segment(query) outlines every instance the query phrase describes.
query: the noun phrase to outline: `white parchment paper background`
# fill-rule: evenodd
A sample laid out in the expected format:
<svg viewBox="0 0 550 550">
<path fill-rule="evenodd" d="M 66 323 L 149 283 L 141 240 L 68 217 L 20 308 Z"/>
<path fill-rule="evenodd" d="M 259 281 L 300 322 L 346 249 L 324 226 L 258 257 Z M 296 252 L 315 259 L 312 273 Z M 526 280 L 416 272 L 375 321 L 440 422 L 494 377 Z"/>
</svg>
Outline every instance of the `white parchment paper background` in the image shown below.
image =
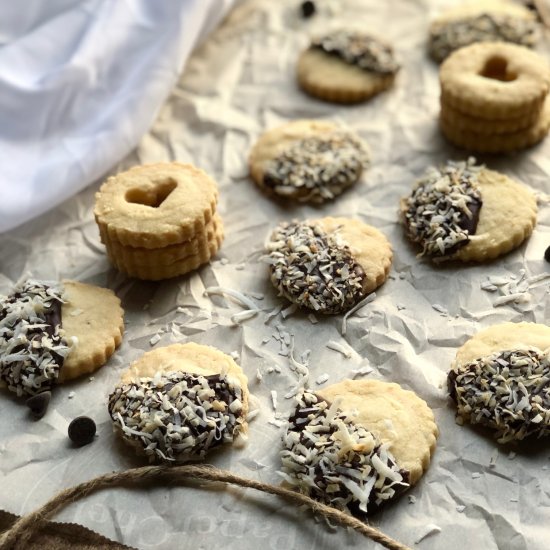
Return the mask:
<svg viewBox="0 0 550 550">
<path fill-rule="evenodd" d="M 545 322 L 548 314 L 548 284 L 544 280 L 531 290 L 532 298 L 527 304 L 492 307 L 497 294 L 479 289 L 488 276 L 533 276 L 550 271 L 542 256 L 550 240 L 550 210 L 541 204 L 538 226 L 527 244 L 490 265 L 435 268 L 416 259 L 397 222 L 397 202 L 428 165 L 466 156 L 445 144 L 437 129 L 438 97 L 437 68 L 425 55 L 427 28 L 434 11 L 426 1 L 341 1 L 332 14 L 326 9 L 307 23 L 296 16 L 298 1 L 244 1 L 222 27 L 196 52 L 153 128 L 137 149 L 113 172 L 140 163 L 175 160 L 192 162 L 210 172 L 221 188 L 220 209 L 227 237 L 217 260 L 192 275 L 158 284 L 128 280 L 109 267 L 92 214 L 97 183 L 56 209 L 0 238 L 0 291 L 5 292 L 26 270 L 41 278 L 70 278 L 111 287 L 123 299 L 127 324 L 123 346 L 92 380 L 83 379 L 56 389 L 47 416 L 37 423 L 28 419 L 26 407 L 4 392 L 0 401 L 0 507 L 19 514 L 27 513 L 62 489 L 103 473 L 143 464 L 113 435 L 106 408 L 107 396 L 127 364 L 151 348 L 150 337 L 160 333 L 158 346 L 193 340 L 236 353 L 262 410 L 251 426 L 249 445 L 243 450 L 225 450 L 210 456 L 213 464 L 263 481 L 278 483 L 280 428 L 268 422 L 274 418 L 270 391 L 278 391 L 278 413 L 288 413 L 293 403 L 282 397 L 296 380 L 275 336 L 294 334 L 297 356 L 309 349 L 312 381 L 327 372 L 330 384 L 352 375 L 352 370 L 370 365 L 372 377 L 397 382 L 415 391 L 433 407 L 441 433 L 432 465 L 418 485 L 408 493 L 417 499 L 412 504 L 406 496 L 371 519 L 383 531 L 412 546 L 435 525 L 442 530 L 417 543 L 421 549 L 471 548 L 519 550 L 547 548 L 550 513 L 549 448 L 542 442 L 513 449 L 500 447 L 484 432 L 457 426 L 445 392 L 445 376 L 457 347 L 476 331 L 497 322 L 523 320 Z M 80 523 L 115 539 L 140 548 L 194 548 L 285 549 L 374 548 L 375 544 L 342 530 L 332 531 L 275 499 L 237 490 L 153 487 L 139 490 L 120 489 L 99 493 L 65 510 L 58 519 Z M 278 221 L 325 215 L 355 216 L 381 229 L 391 240 L 395 254 L 391 276 L 374 301 L 349 320 L 346 336 L 341 335 L 341 317 L 320 318 L 314 326 L 305 314 L 270 318 L 266 315 L 280 303 L 266 276 L 266 266 L 259 261 L 264 238 Z M 334 202 L 320 208 L 288 206 L 274 203 L 259 192 L 247 177 L 247 150 L 264 129 L 301 116 L 347 121 L 371 146 L 373 165 L 361 183 Z M 393 89 L 365 104 L 341 108 L 302 95 L 294 83 L 294 60 L 311 33 L 346 19 L 393 41 L 404 66 Z M 550 146 L 548 142 L 518 155 L 485 159 L 489 166 L 519 179 L 541 192 L 550 193 Z M 229 300 L 204 297 L 203 290 L 215 284 L 246 292 L 266 311 L 234 327 L 229 317 L 241 309 Z M 96 419 L 99 435 L 94 444 L 74 450 L 65 435 L 69 421 L 82 413 Z M 331 340 L 351 347 L 349 359 L 325 346 Z"/>
</svg>

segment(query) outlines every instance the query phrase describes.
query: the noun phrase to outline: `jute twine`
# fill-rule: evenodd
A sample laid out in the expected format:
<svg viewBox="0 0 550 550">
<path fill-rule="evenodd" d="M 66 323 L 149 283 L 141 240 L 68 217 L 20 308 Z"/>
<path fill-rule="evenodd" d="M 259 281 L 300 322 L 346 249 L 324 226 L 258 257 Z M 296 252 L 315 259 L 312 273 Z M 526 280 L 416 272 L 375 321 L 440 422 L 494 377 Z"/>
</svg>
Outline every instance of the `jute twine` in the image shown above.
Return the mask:
<svg viewBox="0 0 550 550">
<path fill-rule="evenodd" d="M 103 475 L 63 491 L 54 497 L 39 509 L 18 520 L 0 539 L 0 550 L 23 550 L 27 543 L 43 522 L 69 504 L 103 488 L 127 485 L 139 485 L 148 481 L 153 481 L 172 484 L 188 482 L 190 480 L 200 480 L 225 483 L 253 489 L 283 498 L 296 506 L 306 505 L 315 513 L 339 525 L 349 527 L 378 543 L 390 550 L 411 550 L 410 548 L 396 541 L 374 528 L 348 514 L 314 500 L 306 496 L 284 488 L 241 477 L 209 465 L 186 465 L 177 467 L 155 466 L 142 467 Z"/>
</svg>

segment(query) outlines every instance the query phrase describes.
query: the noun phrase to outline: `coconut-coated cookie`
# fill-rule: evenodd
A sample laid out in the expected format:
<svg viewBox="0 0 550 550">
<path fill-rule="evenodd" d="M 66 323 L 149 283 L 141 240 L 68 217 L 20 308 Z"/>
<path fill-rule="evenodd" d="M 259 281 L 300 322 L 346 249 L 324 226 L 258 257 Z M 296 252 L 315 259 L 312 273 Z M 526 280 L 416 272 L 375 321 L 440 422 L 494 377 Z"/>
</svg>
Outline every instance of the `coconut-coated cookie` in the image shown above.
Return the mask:
<svg viewBox="0 0 550 550">
<path fill-rule="evenodd" d="M 321 313 L 331 314 L 343 312 L 352 307 L 386 280 L 392 262 L 392 249 L 390 243 L 380 231 L 358 220 L 331 217 L 299 222 L 282 223 L 274 230 L 267 244 L 268 259 L 271 281 L 280 294 L 299 306 Z"/>
</svg>

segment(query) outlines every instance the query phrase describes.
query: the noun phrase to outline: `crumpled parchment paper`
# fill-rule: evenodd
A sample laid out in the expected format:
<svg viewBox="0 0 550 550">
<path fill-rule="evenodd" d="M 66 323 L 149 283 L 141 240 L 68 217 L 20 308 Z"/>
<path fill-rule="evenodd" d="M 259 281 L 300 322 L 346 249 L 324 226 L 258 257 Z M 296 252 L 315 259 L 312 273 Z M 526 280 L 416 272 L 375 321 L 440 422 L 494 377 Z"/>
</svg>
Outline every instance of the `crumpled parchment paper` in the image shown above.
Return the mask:
<svg viewBox="0 0 550 550">
<path fill-rule="evenodd" d="M 522 304 L 492 305 L 510 286 L 491 292 L 479 287 L 490 277 L 504 277 L 513 282 L 550 272 L 542 257 L 550 239 L 550 209 L 542 199 L 537 228 L 529 241 L 514 252 L 487 265 L 435 267 L 416 258 L 397 221 L 398 202 L 428 165 L 468 155 L 445 144 L 437 128 L 438 94 L 437 66 L 426 55 L 427 28 L 435 6 L 423 0 L 385 2 L 349 0 L 334 4 L 318 0 L 319 12 L 310 22 L 297 17 L 298 1 L 248 0 L 235 9 L 226 22 L 194 55 L 155 124 L 135 152 L 113 171 L 141 163 L 175 160 L 189 161 L 207 170 L 220 184 L 220 209 L 227 237 L 216 261 L 189 276 L 156 284 L 130 280 L 110 268 L 92 216 L 95 184 L 54 210 L 8 234 L 0 239 L 0 291 L 5 292 L 26 270 L 41 278 L 72 278 L 113 288 L 124 302 L 127 323 L 124 343 L 108 364 L 92 376 L 56 388 L 48 414 L 39 422 L 30 421 L 25 406 L 3 392 L 0 402 L 0 506 L 20 515 L 30 511 L 62 489 L 105 472 L 144 464 L 113 435 L 105 402 L 122 369 L 151 347 L 151 337 L 160 334 L 159 346 L 192 340 L 235 353 L 247 376 L 261 412 L 251 424 L 249 444 L 244 450 L 226 449 L 209 456 L 215 465 L 267 482 L 278 483 L 280 424 L 293 405 L 284 395 L 296 381 L 287 356 L 292 339 L 297 359 L 308 352 L 312 386 L 326 372 L 329 384 L 356 375 L 397 382 L 419 394 L 433 408 L 441 433 L 432 463 L 422 480 L 408 494 L 372 518 L 372 523 L 402 542 L 425 550 L 455 547 L 518 550 L 547 548 L 550 492 L 548 444 L 540 441 L 515 448 L 499 446 L 487 432 L 456 425 L 445 387 L 446 374 L 458 346 L 477 331 L 494 323 L 524 320 L 546 322 L 550 279 L 530 280 L 530 299 Z M 320 549 L 376 546 L 357 535 L 329 528 L 273 498 L 229 488 L 199 489 L 196 485 L 182 488 L 154 487 L 98 493 L 65 510 L 56 520 L 78 522 L 113 539 L 142 548 L 213 548 Z M 378 290 L 374 300 L 348 319 L 347 332 L 342 336 L 342 316 L 319 317 L 314 325 L 305 313 L 269 315 L 281 302 L 269 282 L 261 258 L 264 239 L 277 221 L 328 215 L 355 216 L 383 230 L 395 249 L 390 279 Z M 292 118 L 315 117 L 345 121 L 371 145 L 373 164 L 361 183 L 332 203 L 319 207 L 285 205 L 266 198 L 247 177 L 247 153 L 261 131 Z M 294 78 L 294 60 L 312 32 L 346 21 L 384 36 L 394 44 L 404 66 L 393 89 L 364 104 L 347 108 L 319 102 L 298 91 Z M 542 194 L 550 192 L 550 145 L 548 141 L 528 151 L 510 156 L 482 158 L 490 166 L 524 182 Z M 230 317 L 243 309 L 231 299 L 204 296 L 205 288 L 219 286 L 245 291 L 263 312 L 235 327 Z M 81 413 L 93 417 L 98 425 L 98 439 L 87 447 L 73 449 L 65 433 L 70 420 Z M 347 355 L 326 347 L 331 340 L 346 347 Z M 271 393 L 277 391 L 277 411 L 273 409 Z"/>
</svg>

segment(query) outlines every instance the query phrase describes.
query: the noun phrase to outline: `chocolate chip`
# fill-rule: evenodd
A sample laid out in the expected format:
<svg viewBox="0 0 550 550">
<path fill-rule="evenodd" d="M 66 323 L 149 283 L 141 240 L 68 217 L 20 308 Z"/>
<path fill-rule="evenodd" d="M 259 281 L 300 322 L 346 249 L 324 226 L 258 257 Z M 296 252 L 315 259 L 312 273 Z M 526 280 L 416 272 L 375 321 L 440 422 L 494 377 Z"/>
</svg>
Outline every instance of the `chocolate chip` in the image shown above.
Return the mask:
<svg viewBox="0 0 550 550">
<path fill-rule="evenodd" d="M 545 260 L 548 262 L 550 262 L 550 245 L 545 251 L 544 256 Z"/>
<path fill-rule="evenodd" d="M 301 7 L 302 17 L 307 18 L 311 17 L 315 13 L 316 9 L 314 2 L 310 0 L 305 0 L 307 1 L 302 2 Z"/>
<path fill-rule="evenodd" d="M 68 428 L 68 437 L 78 446 L 87 445 L 93 441 L 96 431 L 96 425 L 92 418 L 81 416 L 72 420 Z"/>
<path fill-rule="evenodd" d="M 30 408 L 32 416 L 37 420 L 43 417 L 47 411 L 48 407 L 51 397 L 51 391 L 44 391 L 28 398 L 25 403 Z"/>
</svg>

